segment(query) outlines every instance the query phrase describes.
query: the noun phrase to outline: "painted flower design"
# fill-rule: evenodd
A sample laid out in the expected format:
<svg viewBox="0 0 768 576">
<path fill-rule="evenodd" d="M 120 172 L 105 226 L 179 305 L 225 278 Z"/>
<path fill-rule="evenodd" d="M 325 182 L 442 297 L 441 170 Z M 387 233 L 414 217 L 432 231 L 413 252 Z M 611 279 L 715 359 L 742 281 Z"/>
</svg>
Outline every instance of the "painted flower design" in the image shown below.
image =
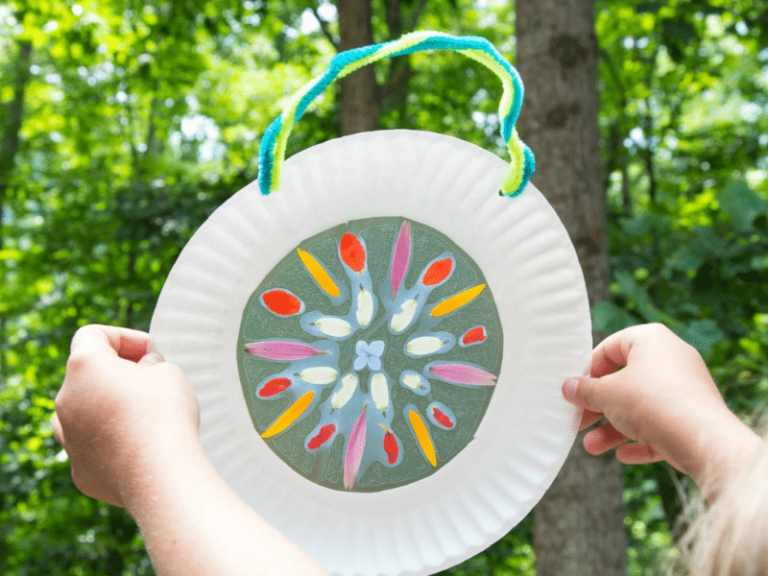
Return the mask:
<svg viewBox="0 0 768 576">
<path fill-rule="evenodd" d="M 354 362 L 353 367 L 355 371 L 360 371 L 367 367 L 370 371 L 377 371 L 381 369 L 381 357 L 384 351 L 385 345 L 384 341 L 380 340 L 369 343 L 361 340 L 356 343 L 356 351 L 357 357 Z"/>
<path fill-rule="evenodd" d="M 336 257 L 345 275 L 338 276 L 339 265 L 330 266 L 309 248 L 295 251 L 311 286 L 278 285 L 259 292 L 258 304 L 278 319 L 272 326 L 298 324 L 304 338 L 270 337 L 244 343 L 246 355 L 271 364 L 274 370 L 255 389 L 255 402 L 271 402 L 282 397 L 290 402 L 260 435 L 265 439 L 276 438 L 316 412 L 320 419 L 303 440 L 303 449 L 309 454 L 328 459 L 338 437 L 343 444 L 338 465 L 344 490 L 357 489 L 365 471 L 376 462 L 388 470 L 400 466 L 406 457 L 406 446 L 419 447 L 416 455 L 435 469 L 442 460 L 434 439 L 436 434 L 453 433 L 463 425 L 442 389 L 453 387 L 488 389 L 496 384 L 497 372 L 482 364 L 461 359 L 462 349 L 482 345 L 488 338 L 491 327 L 478 323 L 475 314 L 461 314 L 487 290 L 485 283 L 470 284 L 433 297 L 433 293 L 457 273 L 457 257 L 451 250 L 421 256 L 421 262 L 431 257 L 418 273 L 413 268 L 414 255 L 421 247 L 415 244 L 411 222 L 404 220 L 386 245 L 368 247 L 362 233 L 342 232 L 336 239 Z M 425 250 L 434 249 L 434 244 L 425 244 Z"/>
</svg>

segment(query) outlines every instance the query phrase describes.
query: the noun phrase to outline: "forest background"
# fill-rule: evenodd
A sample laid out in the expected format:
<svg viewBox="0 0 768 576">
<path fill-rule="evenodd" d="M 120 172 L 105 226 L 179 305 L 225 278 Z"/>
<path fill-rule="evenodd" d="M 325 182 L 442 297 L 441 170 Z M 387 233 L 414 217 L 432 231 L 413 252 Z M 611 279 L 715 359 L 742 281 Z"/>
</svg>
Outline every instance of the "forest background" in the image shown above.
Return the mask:
<svg viewBox="0 0 768 576">
<path fill-rule="evenodd" d="M 52 401 L 62 380 L 69 342 L 78 326 L 93 322 L 147 329 L 159 290 L 185 242 L 216 207 L 256 177 L 259 138 L 291 93 L 320 71 L 339 47 L 339 9 L 331 1 L 199 0 L 140 2 L 136 0 L 11 0 L 0 7 L 0 492 L 0 575 L 153 574 L 135 525 L 124 512 L 80 495 L 72 484 L 66 455 L 51 437 Z M 768 117 L 768 2 L 755 0 L 595 1 L 595 22 L 598 50 L 599 123 L 611 271 L 610 298 L 591 303 L 595 330 L 610 332 L 641 322 L 663 322 L 701 351 L 731 408 L 754 424 L 768 397 Z M 377 66 L 378 127 L 428 130 L 454 135 L 504 155 L 496 109 L 500 92 L 492 75 L 447 53 L 417 54 Z M 692 494 L 686 479 L 664 463 L 623 470 L 627 574 L 656 575 L 680 533 L 679 515 Z M 515 63 L 515 6 L 502 0 L 389 0 L 371 3 L 370 26 L 375 41 L 384 41 L 417 28 L 485 36 Z M 487 551 L 445 574 L 478 575 L 536 575 L 532 517 Z M 340 135 L 343 122 L 338 91 L 330 90 L 295 127 L 288 154 Z"/>
</svg>

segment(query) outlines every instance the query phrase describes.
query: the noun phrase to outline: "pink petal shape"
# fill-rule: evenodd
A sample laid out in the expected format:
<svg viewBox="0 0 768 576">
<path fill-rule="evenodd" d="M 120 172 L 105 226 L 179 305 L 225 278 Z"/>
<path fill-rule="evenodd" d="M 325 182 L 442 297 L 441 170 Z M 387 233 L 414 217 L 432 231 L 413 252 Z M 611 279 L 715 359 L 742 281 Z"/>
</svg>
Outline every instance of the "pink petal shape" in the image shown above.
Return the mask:
<svg viewBox="0 0 768 576">
<path fill-rule="evenodd" d="M 396 243 L 391 266 L 391 273 L 392 299 L 394 300 L 395 295 L 401 284 L 407 272 L 411 256 L 411 227 L 409 221 L 404 221 L 401 227 Z"/>
<path fill-rule="evenodd" d="M 444 364 L 435 364 L 428 369 L 436 376 L 448 382 L 460 384 L 490 386 L 495 385 L 496 375 L 471 365 L 459 363 L 446 363 Z"/>
<path fill-rule="evenodd" d="M 344 461 L 344 474 L 343 481 L 345 489 L 351 489 L 353 485 L 361 464 L 366 440 L 366 410 L 367 404 L 365 404 L 353 428 L 348 440 Z"/>
<path fill-rule="evenodd" d="M 245 348 L 247 352 L 253 355 L 272 360 L 283 361 L 290 361 L 303 359 L 322 354 L 328 354 L 327 351 L 317 349 L 304 343 L 291 341 L 260 341 L 246 344 Z"/>
</svg>

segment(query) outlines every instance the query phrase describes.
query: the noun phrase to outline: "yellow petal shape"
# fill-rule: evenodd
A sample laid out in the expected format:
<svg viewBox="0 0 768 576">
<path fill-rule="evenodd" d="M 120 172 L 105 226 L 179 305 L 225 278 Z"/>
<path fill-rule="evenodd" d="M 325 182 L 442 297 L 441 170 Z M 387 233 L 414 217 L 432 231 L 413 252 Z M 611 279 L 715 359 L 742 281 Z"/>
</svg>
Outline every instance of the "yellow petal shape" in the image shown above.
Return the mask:
<svg viewBox="0 0 768 576">
<path fill-rule="evenodd" d="M 431 316 L 436 317 L 442 316 L 452 312 L 470 302 L 480 294 L 486 286 L 484 283 L 465 290 L 454 295 L 434 306 L 430 314 Z"/>
<path fill-rule="evenodd" d="M 396 333 L 400 333 L 408 327 L 412 321 L 417 308 L 417 303 L 415 299 L 410 299 L 401 304 L 399 313 L 393 315 L 390 324 L 391 329 Z"/>
<path fill-rule="evenodd" d="M 305 369 L 298 374 L 300 378 L 310 384 L 322 385 L 331 383 L 337 378 L 338 373 L 334 368 L 321 366 L 319 367 L 313 367 Z"/>
<path fill-rule="evenodd" d="M 323 267 L 312 255 L 307 252 L 297 248 L 297 252 L 305 267 L 322 289 L 332 297 L 338 297 L 340 293 L 338 286 L 334 282 Z"/>
<path fill-rule="evenodd" d="M 304 413 L 311 403 L 314 397 L 314 391 L 308 391 L 296 400 L 283 414 L 278 417 L 266 431 L 262 434 L 262 438 L 269 438 L 278 434 L 286 429 L 290 426 Z"/>
<path fill-rule="evenodd" d="M 424 455 L 433 467 L 436 467 L 437 463 L 434 445 L 424 422 L 420 415 L 414 410 L 410 410 L 408 415 L 412 427 Z"/>
</svg>

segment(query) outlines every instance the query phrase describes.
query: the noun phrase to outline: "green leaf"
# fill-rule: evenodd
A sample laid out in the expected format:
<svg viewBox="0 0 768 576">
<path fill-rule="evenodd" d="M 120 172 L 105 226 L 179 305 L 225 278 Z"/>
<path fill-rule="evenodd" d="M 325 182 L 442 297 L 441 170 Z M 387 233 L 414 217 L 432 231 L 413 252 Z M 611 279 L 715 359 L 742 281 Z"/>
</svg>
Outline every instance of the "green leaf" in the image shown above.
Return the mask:
<svg viewBox="0 0 768 576">
<path fill-rule="evenodd" d="M 625 310 L 612 302 L 606 301 L 602 301 L 595 304 L 591 309 L 593 330 L 605 332 L 611 334 L 630 326 L 635 325 L 639 323 L 635 317 Z"/>
<path fill-rule="evenodd" d="M 718 197 L 718 202 L 722 210 L 728 214 L 735 227 L 742 232 L 752 232 L 755 220 L 760 216 L 766 214 L 768 204 L 752 190 L 746 182 L 740 181 L 729 182 L 724 191 Z"/>
<path fill-rule="evenodd" d="M 0 252 L 0 260 L 18 260 L 22 257 L 22 253 L 20 250 L 10 249 L 2 249 Z"/>
<path fill-rule="evenodd" d="M 724 7 L 718 6 L 714 6 L 708 2 L 702 2 L 700 9 L 701 13 L 705 15 L 719 15 L 723 14 L 727 11 Z"/>
<path fill-rule="evenodd" d="M 694 231 L 696 239 L 696 245 L 694 249 L 699 249 L 703 252 L 705 256 L 720 258 L 727 258 L 733 251 L 731 246 L 729 246 L 725 239 L 720 236 L 710 227 L 697 226 Z M 739 247 L 735 247 L 737 251 Z"/>
<path fill-rule="evenodd" d="M 691 23 L 684 21 L 672 21 L 668 20 L 663 22 L 662 23 L 662 36 L 667 39 L 674 39 L 686 44 L 697 38 L 697 32 L 695 28 Z"/>
<path fill-rule="evenodd" d="M 705 258 L 701 251 L 687 244 L 683 244 L 670 256 L 663 261 L 663 267 L 681 271 L 695 271 L 704 263 Z"/>
<path fill-rule="evenodd" d="M 684 333 L 682 338 L 695 347 L 703 354 L 707 355 L 711 353 L 714 346 L 725 339 L 726 335 L 713 320 L 707 319 L 695 321 L 689 324 Z"/>
<path fill-rule="evenodd" d="M 624 218 L 620 220 L 621 228 L 626 235 L 633 236 L 640 236 L 651 233 L 653 229 L 653 224 L 651 216 L 647 213 L 643 213 L 639 215 L 631 218 Z"/>
<path fill-rule="evenodd" d="M 637 4 L 636 9 L 637 14 L 648 13 L 656 13 L 662 8 L 668 4 L 668 2 L 662 1 L 645 1 Z"/>
</svg>

